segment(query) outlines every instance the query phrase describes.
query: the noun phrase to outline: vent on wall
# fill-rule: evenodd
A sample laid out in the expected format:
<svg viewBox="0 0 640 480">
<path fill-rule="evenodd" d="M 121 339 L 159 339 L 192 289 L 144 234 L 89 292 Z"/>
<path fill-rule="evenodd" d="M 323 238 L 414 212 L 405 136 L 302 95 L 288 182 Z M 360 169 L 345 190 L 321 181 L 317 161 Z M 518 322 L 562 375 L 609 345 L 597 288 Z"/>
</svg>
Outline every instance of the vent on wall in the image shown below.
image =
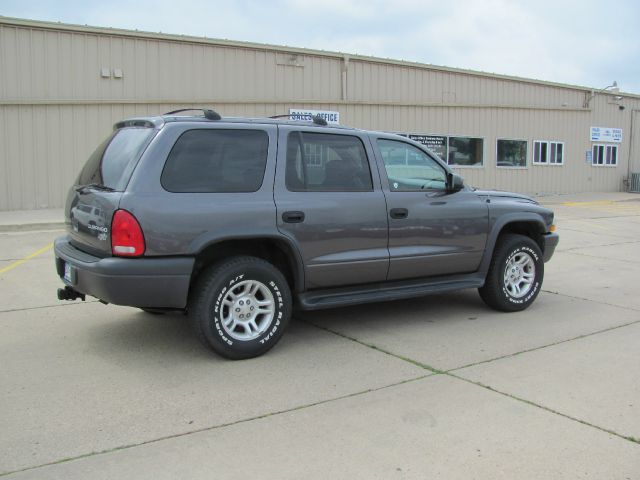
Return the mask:
<svg viewBox="0 0 640 480">
<path fill-rule="evenodd" d="M 115 68 L 111 69 L 110 67 L 104 67 L 104 66 L 100 68 L 100 76 L 103 78 L 109 78 L 122 79 L 124 75 L 122 69 L 120 68 Z"/>
</svg>

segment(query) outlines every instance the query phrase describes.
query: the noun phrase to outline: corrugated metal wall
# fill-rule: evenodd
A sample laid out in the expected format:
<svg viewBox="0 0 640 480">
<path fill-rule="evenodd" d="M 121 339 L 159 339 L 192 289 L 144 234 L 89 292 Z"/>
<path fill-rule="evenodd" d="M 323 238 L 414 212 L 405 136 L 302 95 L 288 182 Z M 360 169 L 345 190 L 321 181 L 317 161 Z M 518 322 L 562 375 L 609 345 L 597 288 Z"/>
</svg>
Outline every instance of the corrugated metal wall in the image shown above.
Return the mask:
<svg viewBox="0 0 640 480">
<path fill-rule="evenodd" d="M 225 116 L 265 116 L 287 112 L 291 106 L 340 111 L 341 123 L 361 128 L 412 133 L 473 136 L 484 138 L 484 167 L 458 168 L 469 184 L 532 193 L 562 193 L 586 191 L 618 191 L 628 173 L 628 158 L 640 156 L 640 148 L 629 151 L 632 110 L 640 108 L 639 98 L 624 98 L 625 111 L 620 110 L 611 95 L 597 94 L 588 108 L 582 108 L 587 90 L 358 57 L 350 58 L 316 52 L 175 37 L 0 19 L 0 210 L 61 207 L 67 188 L 92 150 L 110 132 L 113 122 L 129 116 L 157 114 L 185 106 L 212 105 Z M 617 167 L 594 167 L 585 162 L 585 152 L 591 148 L 588 129 L 592 126 L 620 127 L 624 134 Z M 496 168 L 496 138 L 526 139 L 530 143 L 527 169 Z M 532 166 L 533 139 L 565 141 L 565 164 L 561 166 Z M 634 119 L 634 141 L 640 141 L 640 118 Z M 102 78 L 101 69 L 108 69 L 109 78 Z M 114 76 L 116 70 L 122 71 L 122 79 Z"/>
</svg>

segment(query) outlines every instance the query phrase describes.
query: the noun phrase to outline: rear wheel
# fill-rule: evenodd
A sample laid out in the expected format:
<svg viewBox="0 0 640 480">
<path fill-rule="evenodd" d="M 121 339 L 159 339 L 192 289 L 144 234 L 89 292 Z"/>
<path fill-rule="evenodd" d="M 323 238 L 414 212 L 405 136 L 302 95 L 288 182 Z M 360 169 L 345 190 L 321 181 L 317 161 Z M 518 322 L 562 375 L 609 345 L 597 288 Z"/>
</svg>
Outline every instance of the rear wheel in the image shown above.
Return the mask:
<svg viewBox="0 0 640 480">
<path fill-rule="evenodd" d="M 539 292 L 542 284 L 544 273 L 544 265 L 540 248 L 537 243 L 530 238 L 522 235 L 508 234 L 499 238 L 490 266 L 484 286 L 479 289 L 480 296 L 487 305 L 501 311 L 518 311 L 523 310 L 533 303 Z"/>
<path fill-rule="evenodd" d="M 253 257 L 236 257 L 229 260 L 210 267 L 201 274 L 195 286 L 190 303 L 189 312 L 196 334 L 201 342 L 222 356 L 232 359 L 241 359 L 259 356 L 274 346 L 282 335 L 291 315 L 291 293 L 285 278 L 279 270 L 269 263 L 261 259 Z"/>
</svg>

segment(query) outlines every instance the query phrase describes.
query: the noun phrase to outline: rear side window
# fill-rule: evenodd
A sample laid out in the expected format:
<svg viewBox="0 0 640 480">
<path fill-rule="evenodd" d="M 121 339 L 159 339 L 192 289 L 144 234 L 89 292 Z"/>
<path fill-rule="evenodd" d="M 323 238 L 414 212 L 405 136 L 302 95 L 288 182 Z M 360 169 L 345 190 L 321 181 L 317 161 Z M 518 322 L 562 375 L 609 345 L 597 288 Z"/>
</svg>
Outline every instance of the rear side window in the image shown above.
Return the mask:
<svg viewBox="0 0 640 480">
<path fill-rule="evenodd" d="M 358 137 L 353 136 L 318 133 L 292 132 L 288 136 L 286 175 L 286 186 L 289 191 L 339 191 L 343 192 L 358 191 L 373 191 L 370 168 L 363 143 Z"/>
<path fill-rule="evenodd" d="M 190 130 L 182 134 L 173 147 L 167 159 L 161 177 L 162 186 L 168 191 L 182 193 L 214 193 L 253 192 L 258 190 L 262 184 L 266 166 L 269 140 L 266 132 L 260 130 L 202 129 L 200 130 Z"/>
<path fill-rule="evenodd" d="M 140 157 L 154 135 L 156 131 L 151 128 L 123 128 L 117 130 L 93 152 L 81 172 L 77 182 L 80 185 L 97 184 L 112 188 L 117 191 L 123 191 Z"/>
</svg>

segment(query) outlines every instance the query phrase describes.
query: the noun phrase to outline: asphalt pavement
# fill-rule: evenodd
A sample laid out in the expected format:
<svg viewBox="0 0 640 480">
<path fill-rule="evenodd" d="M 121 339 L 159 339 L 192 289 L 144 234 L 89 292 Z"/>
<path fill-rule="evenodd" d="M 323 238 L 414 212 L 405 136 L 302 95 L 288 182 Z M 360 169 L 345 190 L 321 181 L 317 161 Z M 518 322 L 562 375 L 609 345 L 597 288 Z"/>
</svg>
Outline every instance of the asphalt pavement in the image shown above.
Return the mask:
<svg viewBox="0 0 640 480">
<path fill-rule="evenodd" d="M 509 314 L 491 311 L 473 290 L 416 299 L 297 314 L 279 345 L 261 358 L 234 362 L 221 359 L 199 344 L 182 314 L 152 315 L 135 309 L 101 304 L 89 297 L 86 302 L 58 302 L 55 293 L 61 284 L 55 273 L 51 243 L 60 234 L 59 211 L 0 214 L 0 476 L 10 479 L 216 478 L 297 479 L 355 478 L 410 479 L 640 479 L 640 195 L 616 193 L 542 198 L 556 213 L 560 244 L 546 270 L 542 293 L 527 311 Z"/>
</svg>

